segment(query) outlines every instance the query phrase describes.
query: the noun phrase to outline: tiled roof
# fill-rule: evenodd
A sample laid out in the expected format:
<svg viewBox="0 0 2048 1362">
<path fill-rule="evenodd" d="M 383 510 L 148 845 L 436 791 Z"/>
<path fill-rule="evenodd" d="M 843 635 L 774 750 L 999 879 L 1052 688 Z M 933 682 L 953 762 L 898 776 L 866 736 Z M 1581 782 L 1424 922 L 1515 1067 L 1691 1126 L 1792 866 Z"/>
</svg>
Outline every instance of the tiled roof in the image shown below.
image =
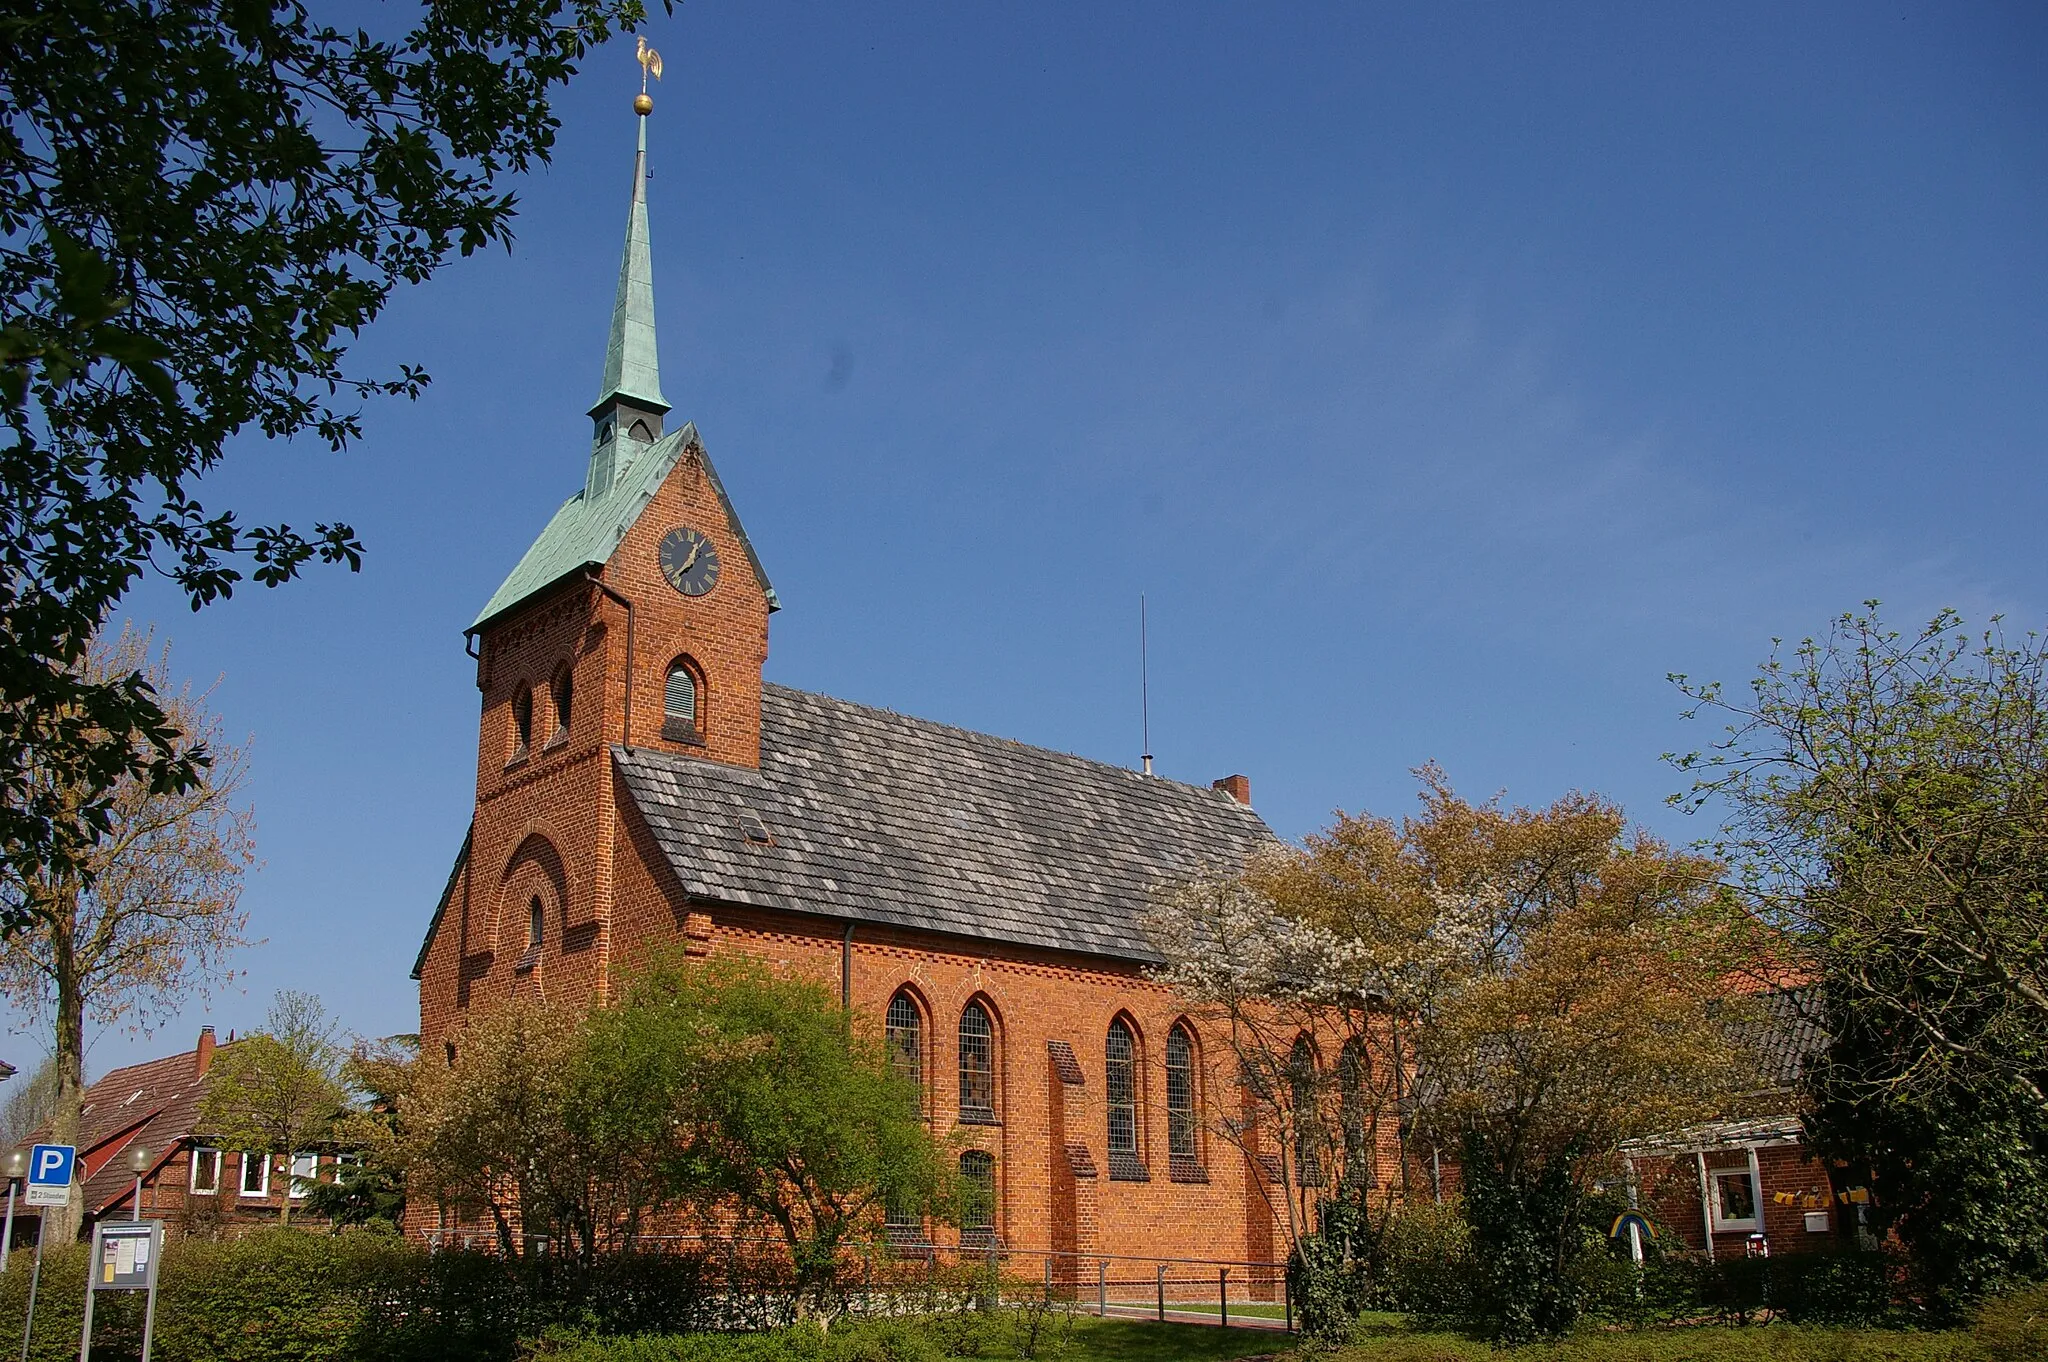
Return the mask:
<svg viewBox="0 0 2048 1362">
<path fill-rule="evenodd" d="M 138 1142 L 153 1152 L 153 1164 L 160 1168 L 194 1132 L 199 1107 L 207 1086 L 207 1077 L 197 1074 L 196 1055 L 190 1050 L 112 1071 L 86 1088 L 77 1147 L 89 1162 L 106 1161 L 85 1181 L 85 1208 L 96 1214 L 130 1194 L 134 1177 L 118 1154 Z M 228 1048 L 224 1043 L 215 1050 L 215 1059 Z"/>
<path fill-rule="evenodd" d="M 630 795 L 689 895 L 702 899 L 810 912 L 963 936 L 1149 962 L 1160 960 L 1138 926 L 1155 886 L 1209 867 L 1234 868 L 1273 835 L 1258 816 L 1225 793 L 772 684 L 763 689 L 762 765 L 758 772 L 645 749 L 612 749 Z M 764 844 L 747 836 L 747 815 L 757 815 L 771 839 Z"/>
<path fill-rule="evenodd" d="M 689 452 L 699 459 L 772 610 L 780 604 L 692 423 L 643 447 L 621 439 L 621 448 L 636 447 L 640 450 L 617 474 L 611 486 L 593 499 L 580 491 L 563 504 L 477 616 L 472 631 L 583 568 L 606 563 L 675 465 Z"/>
<path fill-rule="evenodd" d="M 1796 1084 L 1806 1063 L 1827 1041 L 1818 1018 L 1818 996 L 1812 987 L 1775 990 L 1758 1000 L 1762 1015 L 1738 1029 L 1738 1039 L 1756 1060 L 1759 1090 L 1790 1091 Z"/>
</svg>

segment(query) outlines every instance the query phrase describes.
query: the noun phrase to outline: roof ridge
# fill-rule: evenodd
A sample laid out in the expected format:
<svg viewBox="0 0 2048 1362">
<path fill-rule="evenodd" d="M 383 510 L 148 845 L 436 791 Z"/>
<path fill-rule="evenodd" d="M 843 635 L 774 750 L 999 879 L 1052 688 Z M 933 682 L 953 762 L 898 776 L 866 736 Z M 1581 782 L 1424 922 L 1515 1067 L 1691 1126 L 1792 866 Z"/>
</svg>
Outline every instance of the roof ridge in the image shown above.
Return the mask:
<svg viewBox="0 0 2048 1362">
<path fill-rule="evenodd" d="M 945 722 L 827 694 L 764 681 L 764 692 L 777 691 L 809 699 L 822 700 L 918 726 L 1005 745 L 1064 760 L 1078 763 L 1149 785 L 1168 785 L 1201 795 L 1222 798 L 1241 808 L 1247 808 L 1223 791 L 1170 777 L 1154 775 L 1084 755 L 988 733 Z"/>
</svg>

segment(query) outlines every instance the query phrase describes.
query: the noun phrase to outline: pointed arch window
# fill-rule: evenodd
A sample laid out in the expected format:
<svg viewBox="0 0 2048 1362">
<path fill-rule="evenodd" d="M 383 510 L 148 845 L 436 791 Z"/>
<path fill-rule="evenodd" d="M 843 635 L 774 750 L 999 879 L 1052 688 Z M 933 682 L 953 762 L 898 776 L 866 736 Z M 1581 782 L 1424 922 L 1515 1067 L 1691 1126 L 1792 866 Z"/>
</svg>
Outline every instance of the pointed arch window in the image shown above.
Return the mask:
<svg viewBox="0 0 2048 1362">
<path fill-rule="evenodd" d="M 1197 1157 L 1197 1123 L 1193 1043 L 1184 1025 L 1176 1024 L 1169 1032 L 1166 1042 L 1166 1096 L 1169 1156 L 1172 1160 L 1193 1162 Z"/>
<path fill-rule="evenodd" d="M 1289 1056 L 1289 1093 L 1295 1128 L 1295 1159 L 1297 1184 L 1304 1187 L 1319 1187 L 1323 1185 L 1321 1146 L 1321 1123 L 1318 1096 L 1318 1065 L 1314 1047 L 1305 1035 L 1297 1039 Z"/>
<path fill-rule="evenodd" d="M 1339 1107 L 1344 1150 L 1343 1182 L 1358 1187 L 1371 1188 L 1375 1181 L 1369 1126 L 1370 1118 L 1367 1087 L 1371 1074 L 1371 1063 L 1363 1038 L 1355 1036 L 1347 1040 L 1341 1051 L 1338 1065 Z"/>
<path fill-rule="evenodd" d="M 540 946 L 544 940 L 545 920 L 545 910 L 542 898 L 534 895 L 529 904 L 529 926 L 528 947 L 532 948 Z"/>
<path fill-rule="evenodd" d="M 1147 1172 L 1139 1156 L 1140 1138 L 1138 1104 L 1138 1046 L 1132 1027 L 1121 1017 L 1111 1022 L 1105 1037 L 1105 1098 L 1107 1118 L 1107 1149 L 1111 1180 L 1147 1181 Z"/>
<path fill-rule="evenodd" d="M 987 1010 L 979 1001 L 970 1001 L 962 1011 L 959 1028 L 958 1063 L 960 1121 L 967 1123 L 991 1124 L 995 1122 L 994 1026 Z"/>
<path fill-rule="evenodd" d="M 663 739 L 698 745 L 703 743 L 704 721 L 703 685 L 701 673 L 689 658 L 679 658 L 669 666 L 665 681 Z"/>
<path fill-rule="evenodd" d="M 996 1188 L 994 1155 L 982 1150 L 966 1150 L 960 1156 L 958 1164 L 962 1187 L 961 1224 L 961 1242 L 964 1247 L 992 1247 L 996 1241 Z"/>
<path fill-rule="evenodd" d="M 922 1090 L 924 1077 L 923 1019 L 921 1010 L 907 992 L 898 991 L 891 1000 L 885 1016 L 885 1043 L 892 1070 Z"/>
</svg>

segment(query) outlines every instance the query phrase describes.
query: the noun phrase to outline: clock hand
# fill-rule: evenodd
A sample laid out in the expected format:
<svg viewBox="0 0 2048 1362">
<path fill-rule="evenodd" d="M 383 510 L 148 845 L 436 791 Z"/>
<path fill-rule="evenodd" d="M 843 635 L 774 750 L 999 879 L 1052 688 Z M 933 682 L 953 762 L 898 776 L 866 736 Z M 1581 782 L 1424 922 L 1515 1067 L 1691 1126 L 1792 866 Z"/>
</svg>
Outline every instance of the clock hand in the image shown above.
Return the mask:
<svg viewBox="0 0 2048 1362">
<path fill-rule="evenodd" d="M 678 575 L 687 574 L 701 555 L 703 546 L 701 542 L 693 545 L 689 555 L 677 569 Z"/>
</svg>

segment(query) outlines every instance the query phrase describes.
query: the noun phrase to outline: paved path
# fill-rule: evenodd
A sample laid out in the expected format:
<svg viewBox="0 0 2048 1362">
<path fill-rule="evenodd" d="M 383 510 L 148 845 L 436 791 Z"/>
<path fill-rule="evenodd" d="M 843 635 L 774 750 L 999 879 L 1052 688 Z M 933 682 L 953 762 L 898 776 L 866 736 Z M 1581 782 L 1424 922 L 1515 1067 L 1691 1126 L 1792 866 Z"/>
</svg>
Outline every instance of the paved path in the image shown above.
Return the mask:
<svg viewBox="0 0 2048 1362">
<path fill-rule="evenodd" d="M 1287 1331 L 1286 1321 L 1281 1318 L 1237 1314 L 1232 1312 L 1228 1327 L 1279 1332 Z M 1182 1310 L 1169 1304 L 1166 1311 L 1166 1322 L 1215 1325 L 1223 1323 L 1215 1310 Z M 1107 1308 L 1107 1317 L 1134 1320 L 1158 1320 L 1157 1305 L 1149 1306 L 1111 1303 Z"/>
</svg>

